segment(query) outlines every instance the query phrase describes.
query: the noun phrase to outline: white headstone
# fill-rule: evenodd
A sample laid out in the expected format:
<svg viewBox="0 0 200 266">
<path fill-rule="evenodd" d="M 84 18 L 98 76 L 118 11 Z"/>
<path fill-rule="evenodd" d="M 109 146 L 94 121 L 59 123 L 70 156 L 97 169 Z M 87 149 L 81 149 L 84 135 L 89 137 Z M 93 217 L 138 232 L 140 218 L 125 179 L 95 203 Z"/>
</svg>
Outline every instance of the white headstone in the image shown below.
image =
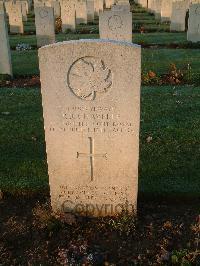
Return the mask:
<svg viewBox="0 0 200 266">
<path fill-rule="evenodd" d="M 45 2 L 43 1 L 35 0 L 34 3 L 34 11 L 35 9 L 35 8 L 42 7 L 46 6 L 45 5 Z"/>
<path fill-rule="evenodd" d="M 100 38 L 103 39 L 109 39 L 127 41 L 132 42 L 132 14 L 131 12 L 121 11 L 105 11 L 101 13 L 100 12 L 99 23 Z"/>
<path fill-rule="evenodd" d="M 172 3 L 172 12 L 171 19 L 170 30 L 173 31 L 185 31 L 185 22 L 187 9 L 187 5 L 185 0 L 181 0 L 183 1 L 176 1 Z"/>
<path fill-rule="evenodd" d="M 69 29 L 73 31 L 76 29 L 76 15 L 75 4 L 73 0 L 63 0 L 61 3 L 61 10 L 62 28 L 62 32 L 64 32 Z"/>
<path fill-rule="evenodd" d="M 99 15 L 100 9 L 99 11 L 100 4 L 99 6 L 100 0 L 94 0 L 94 13 L 95 17 L 98 17 Z"/>
<path fill-rule="evenodd" d="M 21 4 L 17 3 L 16 4 L 12 4 L 10 9 L 9 12 L 9 18 L 10 32 L 13 33 L 24 33 L 23 18 L 22 13 L 22 9 Z"/>
<path fill-rule="evenodd" d="M 93 22 L 94 20 L 94 12 L 95 14 L 94 5 L 94 0 L 87 0 L 87 21 L 89 22 Z"/>
<path fill-rule="evenodd" d="M 51 6 L 54 10 L 54 14 L 55 18 L 57 18 L 61 16 L 61 9 L 59 1 L 54 0 L 51 2 Z"/>
<path fill-rule="evenodd" d="M 200 42 L 200 2 L 199 4 L 197 3 L 198 4 L 193 4 L 190 6 L 189 13 L 189 21 L 188 25 L 187 40 L 189 41 L 196 42 Z"/>
<path fill-rule="evenodd" d="M 163 0 L 161 6 L 161 21 L 170 21 L 172 12 L 172 1 L 174 0 Z"/>
<path fill-rule="evenodd" d="M 139 3 L 142 7 L 147 8 L 148 3 L 147 5 L 148 1 L 146 0 L 139 0 L 138 3 L 138 5 Z M 149 0 L 149 1 L 150 1 L 151 0 Z"/>
<path fill-rule="evenodd" d="M 105 7 L 107 8 L 111 8 L 112 6 L 113 4 L 114 6 L 115 2 L 114 0 L 105 0 Z"/>
<path fill-rule="evenodd" d="M 0 11 L 0 74 L 7 74 L 11 76 L 12 76 L 12 68 L 11 61 L 10 48 L 8 35 L 6 22 L 5 13 Z"/>
<path fill-rule="evenodd" d="M 3 13 L 5 12 L 4 2 L 2 1 L 0 1 L 0 12 Z"/>
<path fill-rule="evenodd" d="M 114 215 L 121 212 L 123 208 L 133 212 L 136 208 L 138 185 L 139 130 L 140 118 L 141 51 L 139 46 L 125 42 L 98 40 L 67 41 L 39 49 L 39 55 L 44 118 L 47 154 L 52 206 L 54 211 L 73 211 L 96 216 Z"/>
<path fill-rule="evenodd" d="M 18 1 L 15 3 L 17 3 L 22 6 L 21 7 L 23 21 L 27 21 L 27 2 L 25 1 Z"/>
<path fill-rule="evenodd" d="M 154 12 L 155 16 L 155 19 L 159 19 L 157 20 L 161 19 L 161 11 L 162 1 L 164 0 L 155 0 L 154 4 L 155 8 Z"/>
<path fill-rule="evenodd" d="M 86 0 L 76 0 L 75 6 L 76 12 L 76 22 L 77 24 L 81 24 L 82 23 L 87 24 L 87 4 Z"/>
<path fill-rule="evenodd" d="M 55 42 L 55 28 L 54 19 L 53 8 L 44 6 L 46 7 L 39 7 L 35 8 L 35 20 L 36 28 L 37 46 L 40 47 L 49 44 L 51 44 Z"/>
<path fill-rule="evenodd" d="M 125 11 L 129 12 L 130 10 L 130 4 L 116 4 L 112 6 L 111 9 L 113 11 Z"/>
</svg>

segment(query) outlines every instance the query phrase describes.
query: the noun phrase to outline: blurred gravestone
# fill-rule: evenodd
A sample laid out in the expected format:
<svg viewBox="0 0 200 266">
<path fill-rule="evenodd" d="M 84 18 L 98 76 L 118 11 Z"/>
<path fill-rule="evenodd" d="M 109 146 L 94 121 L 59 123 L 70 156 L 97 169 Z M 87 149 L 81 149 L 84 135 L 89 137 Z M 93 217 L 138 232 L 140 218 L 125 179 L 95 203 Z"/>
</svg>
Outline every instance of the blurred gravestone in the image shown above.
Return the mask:
<svg viewBox="0 0 200 266">
<path fill-rule="evenodd" d="M 7 27 L 6 23 L 5 12 L 0 11 L 0 74 L 7 74 L 11 76 L 12 76 L 12 69 L 10 51 L 9 40 L 8 36 Z"/>
<path fill-rule="evenodd" d="M 75 4 L 73 0 L 63 0 L 61 3 L 61 10 L 62 28 L 62 32 L 65 32 L 66 30 L 70 30 L 74 31 L 76 28 L 76 19 Z"/>
<path fill-rule="evenodd" d="M 185 20 L 187 9 L 187 4 L 185 0 L 181 1 L 176 1 L 172 3 L 172 12 L 171 19 L 170 30 L 173 31 L 185 31 Z"/>
<path fill-rule="evenodd" d="M 198 4 L 193 4 L 190 6 L 189 13 L 189 21 L 188 25 L 187 40 L 189 41 L 196 42 L 200 42 L 200 3 Z"/>
<path fill-rule="evenodd" d="M 105 11 L 100 14 L 99 20 L 99 24 L 100 38 L 103 39 L 109 39 L 127 41 L 132 42 L 132 14 L 131 12 L 123 11 Z"/>
<path fill-rule="evenodd" d="M 10 32 L 13 33 L 24 33 L 23 18 L 22 12 L 22 8 L 20 3 L 14 3 L 16 4 L 12 4 L 9 10 L 9 18 Z"/>
<path fill-rule="evenodd" d="M 55 42 L 55 30 L 54 19 L 53 8 L 49 7 L 38 7 L 36 8 L 35 9 L 35 20 L 36 28 L 37 46 L 40 47 L 49 44 L 51 44 Z"/>
<path fill-rule="evenodd" d="M 76 0 L 75 4 L 76 14 L 76 23 L 79 24 L 83 24 L 81 23 L 87 24 L 87 4 L 86 0 Z"/>
</svg>

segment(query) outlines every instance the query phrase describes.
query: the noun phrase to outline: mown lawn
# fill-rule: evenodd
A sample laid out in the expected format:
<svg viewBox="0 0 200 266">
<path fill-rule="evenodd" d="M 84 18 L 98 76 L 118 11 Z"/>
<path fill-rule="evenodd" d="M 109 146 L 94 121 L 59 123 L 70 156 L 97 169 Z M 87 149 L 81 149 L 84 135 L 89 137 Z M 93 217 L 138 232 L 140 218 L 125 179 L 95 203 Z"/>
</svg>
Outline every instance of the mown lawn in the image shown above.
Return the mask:
<svg viewBox="0 0 200 266">
<path fill-rule="evenodd" d="M 200 75 L 200 54 L 198 49 L 142 49 L 142 72 L 145 73 L 150 70 L 154 71 L 158 75 L 164 74 L 168 72 L 170 64 L 175 64 L 178 68 L 187 70 L 189 64 L 191 71 L 194 75 L 196 77 Z M 33 50 L 29 51 L 12 51 L 12 59 L 14 76 L 27 76 L 39 74 L 38 61 L 37 50 Z"/>
<path fill-rule="evenodd" d="M 186 33 L 169 33 L 165 32 L 163 33 L 143 33 L 145 34 L 135 33 L 133 35 L 133 43 L 143 43 L 149 45 L 156 45 L 154 44 L 160 45 L 181 44 L 187 44 Z M 19 35 L 10 35 L 10 45 L 12 50 L 16 49 L 16 46 L 21 43 L 25 43 L 30 45 L 31 46 L 36 47 L 36 36 L 34 35 L 23 35 L 25 36 Z M 60 33 L 56 35 L 56 41 L 73 40 L 82 39 L 86 39 L 90 38 L 95 39 L 99 39 L 99 34 L 75 34 L 71 33 L 65 34 Z"/>
<path fill-rule="evenodd" d="M 141 132 L 140 143 L 140 175 L 139 190 L 141 195 L 153 197 L 164 196 L 175 197 L 184 196 L 193 197 L 200 196 L 200 166 L 199 162 L 200 158 L 200 87 L 188 86 L 173 87 L 169 86 L 159 87 L 142 87 L 142 94 Z M 1 156 L 0 165 L 0 186 L 3 190 L 10 191 L 32 191 L 45 190 L 48 186 L 48 180 L 45 150 L 43 125 L 40 90 L 38 89 L 21 89 L 0 89 L 0 97 L 1 101 L 0 110 L 0 152 Z"/>
</svg>

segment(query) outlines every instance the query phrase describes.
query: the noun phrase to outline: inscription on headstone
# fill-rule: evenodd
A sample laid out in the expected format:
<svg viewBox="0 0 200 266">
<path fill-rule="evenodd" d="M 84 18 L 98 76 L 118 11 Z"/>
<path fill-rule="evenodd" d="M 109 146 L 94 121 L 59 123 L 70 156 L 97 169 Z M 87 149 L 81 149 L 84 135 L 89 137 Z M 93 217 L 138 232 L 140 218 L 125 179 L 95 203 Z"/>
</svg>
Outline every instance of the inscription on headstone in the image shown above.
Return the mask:
<svg viewBox="0 0 200 266">
<path fill-rule="evenodd" d="M 39 50 L 41 80 L 46 144 L 51 193 L 52 206 L 54 211 L 73 211 L 96 216 L 115 215 L 124 209 L 135 212 L 137 199 L 138 179 L 139 135 L 140 111 L 141 54 L 140 47 L 127 42 L 99 40 L 80 40 L 60 43 L 44 47 Z"/>
</svg>

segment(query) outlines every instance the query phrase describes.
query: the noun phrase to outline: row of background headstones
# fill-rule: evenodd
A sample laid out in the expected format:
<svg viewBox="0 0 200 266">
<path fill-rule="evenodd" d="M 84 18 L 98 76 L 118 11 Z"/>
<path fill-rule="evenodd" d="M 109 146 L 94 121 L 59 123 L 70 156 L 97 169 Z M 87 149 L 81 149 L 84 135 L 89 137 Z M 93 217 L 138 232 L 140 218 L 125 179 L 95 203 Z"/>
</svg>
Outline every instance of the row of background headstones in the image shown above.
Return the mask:
<svg viewBox="0 0 200 266">
<path fill-rule="evenodd" d="M 62 31 L 64 32 L 69 29 L 70 30 L 75 30 L 76 26 L 77 25 L 82 23 L 86 24 L 94 21 L 95 17 L 98 17 L 100 12 L 101 12 L 106 8 L 110 8 L 114 4 L 118 2 L 121 6 L 122 5 L 129 3 L 125 0 L 120 0 L 116 1 L 112 0 L 106 0 L 105 4 L 103 0 L 76 0 L 78 1 L 70 0 L 64 0 L 58 1 L 54 0 L 50 1 L 48 0 L 44 1 L 34 0 L 34 9 L 36 14 L 38 12 L 38 8 L 43 7 L 49 7 L 53 9 L 51 12 L 50 9 L 46 9 L 49 14 L 53 12 L 55 18 L 61 17 L 62 25 Z M 12 0 L 10 1 L 5 1 L 4 3 L 7 14 L 9 18 L 10 32 L 13 33 L 24 33 L 23 21 L 27 21 L 27 13 L 30 11 L 31 3 L 29 0 L 14 1 Z M 3 2 L 4 1 L 0 0 L 0 9 L 3 10 Z M 45 16 L 45 9 L 42 10 L 43 16 Z M 130 9 L 130 6 L 127 7 Z"/>
<path fill-rule="evenodd" d="M 130 11 L 130 5 L 128 0 L 119 0 L 116 2 L 110 3 L 110 10 L 106 9 L 109 5 L 104 3 L 103 10 L 98 12 L 99 18 L 99 23 L 100 39 L 112 39 L 132 42 L 132 14 Z M 77 23 L 86 23 L 92 18 L 95 16 L 94 0 L 89 0 L 91 4 L 87 5 L 87 1 L 83 0 L 77 5 L 85 8 L 78 10 L 77 6 L 73 0 L 62 0 L 61 5 L 61 16 L 63 20 L 62 23 L 63 31 L 69 29 L 74 31 Z M 35 7 L 35 18 L 37 42 L 38 47 L 54 43 L 55 41 L 55 17 L 53 7 L 44 5 Z M 190 3 L 188 35 L 188 40 L 196 41 L 200 41 L 200 12 L 195 12 L 200 9 L 200 4 L 194 4 Z M 6 47 L 1 49 L 2 55 L 0 60 L 6 63 L 1 63 L 1 69 L 0 73 L 12 75 L 12 70 L 9 52 L 9 44 L 7 39 L 6 26 L 6 22 L 3 21 L 5 16 L 1 16 L 1 26 L 2 30 L 1 37 L 2 43 L 1 47 Z M 9 20 L 14 22 L 10 25 L 10 30 L 19 33 L 23 32 L 23 16 L 21 3 L 26 3 L 26 15 L 31 11 L 31 2 L 25 0 L 15 2 L 4 2 L 7 3 L 12 3 L 13 6 L 18 7 L 13 10 L 20 10 L 17 17 L 16 13 L 9 13 L 8 10 Z M 149 8 L 151 12 L 157 12 Z M 178 3 L 182 3 L 184 1 L 178 1 Z M 24 21 L 26 17 L 24 13 Z M 76 15 L 80 14 L 78 18 Z M 88 5 L 90 8 L 86 8 Z M 179 17 L 176 14 L 175 17 Z"/>
<path fill-rule="evenodd" d="M 130 11 L 129 3 L 125 0 L 108 0 L 104 2 L 104 0 L 61 0 L 60 2 L 55 0 L 49 1 L 51 0 L 34 0 L 35 13 L 39 12 L 38 7 L 49 7 L 54 10 L 46 9 L 49 14 L 49 21 L 52 20 L 52 11 L 55 18 L 56 18 L 61 16 L 62 24 L 62 31 L 66 33 L 66 30 L 75 30 L 77 24 L 92 22 L 104 9 L 113 6 L 113 10 L 118 11 L 122 9 Z M 160 19 L 162 22 L 167 21 L 171 21 L 170 27 L 171 31 L 186 31 L 186 20 L 188 15 L 189 7 L 193 4 L 200 2 L 200 0 L 171 0 L 167 1 L 161 0 L 138 0 L 136 1 L 144 7 L 149 9 L 149 11 L 154 13 L 156 19 Z M 27 13 L 29 10 L 31 5 L 30 0 L 23 0 L 21 1 L 6 1 L 5 4 L 6 11 L 9 17 L 10 31 L 12 33 L 24 33 L 23 21 L 27 21 Z M 198 35 L 200 28 L 198 16 L 200 12 L 198 6 L 192 6 L 189 18 L 190 20 L 188 32 L 188 41 L 200 41 Z M 43 16 L 45 12 L 43 8 Z M 117 3 L 119 5 L 113 5 Z"/>
<path fill-rule="evenodd" d="M 200 41 L 200 0 L 145 0 L 137 0 L 136 2 L 146 8 L 151 12 L 155 14 L 155 19 L 159 19 L 163 22 L 170 22 L 170 31 L 183 31 L 188 30 L 187 37 L 188 41 L 196 42 Z M 187 19 L 189 20 L 187 24 Z"/>
<path fill-rule="evenodd" d="M 112 39 L 128 41 L 132 42 L 132 15 L 130 11 L 130 5 L 128 1 L 124 0 L 118 2 L 119 6 L 118 7 L 122 6 L 125 7 L 125 10 L 119 9 L 123 11 L 112 11 L 100 12 L 100 24 L 101 32 L 100 37 L 107 39 Z M 36 33 L 37 38 L 37 42 L 38 48 L 45 45 L 55 43 L 55 21 L 53 9 L 52 7 L 45 6 L 41 6 L 34 9 L 35 13 Z M 12 76 L 12 68 L 10 56 L 10 49 L 9 45 L 8 32 L 6 22 L 6 16 L 5 11 L 3 8 L 0 14 L 1 14 L 1 32 L 1 55 L 0 74 L 7 74 Z M 13 3 L 12 1 L 12 6 L 14 6 L 14 11 L 19 11 L 13 13 L 9 9 L 9 22 L 13 22 L 10 26 L 11 32 L 19 33 L 23 33 L 23 18 L 22 13 L 20 8 L 21 6 L 19 2 Z M 76 11 L 74 1 L 69 0 L 64 2 L 68 4 L 68 9 L 65 9 L 66 13 L 67 23 L 69 24 L 64 24 L 65 28 L 70 28 L 74 25 L 71 24 L 72 16 L 74 22 L 76 19 Z M 30 10 L 31 6 L 27 5 L 26 14 L 28 14 Z M 88 13 L 84 11 L 85 15 L 86 20 L 87 19 Z M 116 12 L 121 15 L 117 17 L 115 16 Z M 110 19 L 110 23 L 107 23 L 108 19 Z M 73 15 L 71 14 L 73 9 Z"/>
</svg>

